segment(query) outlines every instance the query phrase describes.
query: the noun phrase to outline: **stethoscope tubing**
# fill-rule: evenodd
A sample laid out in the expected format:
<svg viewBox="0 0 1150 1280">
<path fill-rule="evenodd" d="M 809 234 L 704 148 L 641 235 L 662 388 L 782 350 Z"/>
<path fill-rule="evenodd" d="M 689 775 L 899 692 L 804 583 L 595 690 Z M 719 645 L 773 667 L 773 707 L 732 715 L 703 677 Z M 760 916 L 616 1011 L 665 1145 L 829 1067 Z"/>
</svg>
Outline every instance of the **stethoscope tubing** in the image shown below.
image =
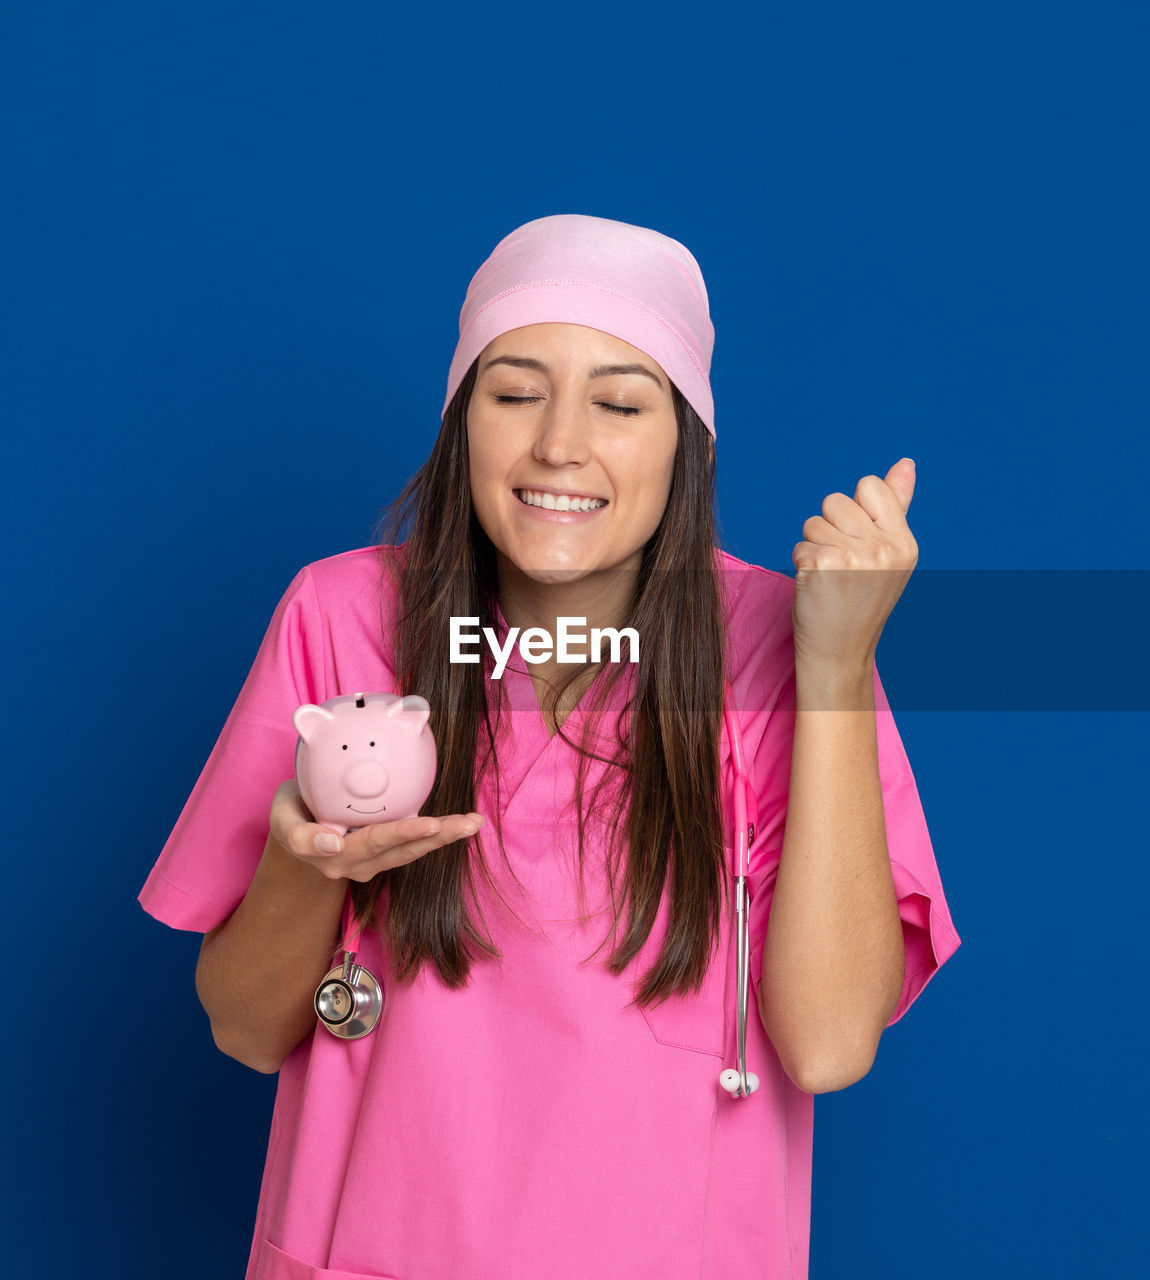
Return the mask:
<svg viewBox="0 0 1150 1280">
<path fill-rule="evenodd" d="M 742 738 L 733 707 L 733 696 L 729 683 L 724 681 L 724 715 L 733 774 L 733 836 L 735 864 L 737 1032 L 737 1080 L 731 1080 L 729 1071 L 719 1077 L 724 1088 L 735 1097 L 748 1097 L 758 1086 L 758 1078 L 747 1071 L 746 1046 L 749 1005 L 749 905 L 747 884 L 750 846 L 754 839 L 757 816 L 757 801 L 745 762 Z"/>
</svg>

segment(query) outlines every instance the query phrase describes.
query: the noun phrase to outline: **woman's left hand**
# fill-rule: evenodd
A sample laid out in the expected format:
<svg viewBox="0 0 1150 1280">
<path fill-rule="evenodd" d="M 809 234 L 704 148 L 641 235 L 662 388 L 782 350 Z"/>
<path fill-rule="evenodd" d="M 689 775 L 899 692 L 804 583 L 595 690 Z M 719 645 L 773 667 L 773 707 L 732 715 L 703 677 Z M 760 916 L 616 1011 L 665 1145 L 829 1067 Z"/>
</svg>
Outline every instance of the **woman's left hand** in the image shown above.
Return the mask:
<svg viewBox="0 0 1150 1280">
<path fill-rule="evenodd" d="M 900 459 L 882 479 L 875 475 L 864 476 L 858 483 L 853 500 L 840 492 L 828 494 L 822 505 L 822 516 L 812 516 L 803 524 L 803 540 L 796 544 L 792 557 L 797 571 L 793 615 L 796 663 L 828 669 L 855 671 L 873 661 L 882 629 L 917 563 L 918 547 L 905 519 L 915 487 L 915 467 L 911 459 Z M 883 572 L 827 572 L 823 570 L 879 570 Z"/>
</svg>

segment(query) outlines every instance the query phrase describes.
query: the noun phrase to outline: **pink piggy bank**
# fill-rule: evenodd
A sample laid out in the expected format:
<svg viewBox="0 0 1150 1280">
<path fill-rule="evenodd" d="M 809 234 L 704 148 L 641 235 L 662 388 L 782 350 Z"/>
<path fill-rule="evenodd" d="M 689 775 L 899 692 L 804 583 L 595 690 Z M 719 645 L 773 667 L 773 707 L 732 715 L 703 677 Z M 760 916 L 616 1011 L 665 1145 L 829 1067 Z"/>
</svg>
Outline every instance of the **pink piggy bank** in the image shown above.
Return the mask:
<svg viewBox="0 0 1150 1280">
<path fill-rule="evenodd" d="M 434 738 L 428 724 L 430 707 L 423 697 L 380 693 L 359 693 L 299 707 L 293 715 L 293 724 L 300 736 L 295 757 L 296 782 L 316 821 L 344 835 L 349 829 L 416 816 L 434 784 L 437 757 Z"/>
</svg>

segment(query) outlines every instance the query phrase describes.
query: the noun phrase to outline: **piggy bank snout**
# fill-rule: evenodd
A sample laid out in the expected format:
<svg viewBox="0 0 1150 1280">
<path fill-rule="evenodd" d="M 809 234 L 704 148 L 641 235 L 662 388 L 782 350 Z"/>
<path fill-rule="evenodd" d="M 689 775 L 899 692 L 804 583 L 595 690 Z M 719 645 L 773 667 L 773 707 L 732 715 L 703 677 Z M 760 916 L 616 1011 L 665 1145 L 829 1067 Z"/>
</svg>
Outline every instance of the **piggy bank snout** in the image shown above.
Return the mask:
<svg viewBox="0 0 1150 1280">
<path fill-rule="evenodd" d="M 351 764 L 344 775 L 344 783 L 349 793 L 357 797 L 372 797 L 380 795 L 387 787 L 389 780 L 389 775 L 383 764 L 375 760 L 362 760 Z"/>
</svg>

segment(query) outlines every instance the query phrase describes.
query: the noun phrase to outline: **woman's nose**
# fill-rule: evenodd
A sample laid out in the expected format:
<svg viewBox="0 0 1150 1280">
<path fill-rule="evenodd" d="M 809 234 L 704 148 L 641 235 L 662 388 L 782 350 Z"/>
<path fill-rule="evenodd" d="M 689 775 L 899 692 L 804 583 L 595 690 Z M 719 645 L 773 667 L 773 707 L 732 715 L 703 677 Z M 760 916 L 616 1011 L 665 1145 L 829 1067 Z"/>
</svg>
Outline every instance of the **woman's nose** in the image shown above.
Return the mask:
<svg viewBox="0 0 1150 1280">
<path fill-rule="evenodd" d="M 588 431 L 581 409 L 570 401 L 553 398 L 546 407 L 539 421 L 539 429 L 535 444 L 535 458 L 552 466 L 559 466 L 585 462 L 589 456 Z"/>
</svg>

